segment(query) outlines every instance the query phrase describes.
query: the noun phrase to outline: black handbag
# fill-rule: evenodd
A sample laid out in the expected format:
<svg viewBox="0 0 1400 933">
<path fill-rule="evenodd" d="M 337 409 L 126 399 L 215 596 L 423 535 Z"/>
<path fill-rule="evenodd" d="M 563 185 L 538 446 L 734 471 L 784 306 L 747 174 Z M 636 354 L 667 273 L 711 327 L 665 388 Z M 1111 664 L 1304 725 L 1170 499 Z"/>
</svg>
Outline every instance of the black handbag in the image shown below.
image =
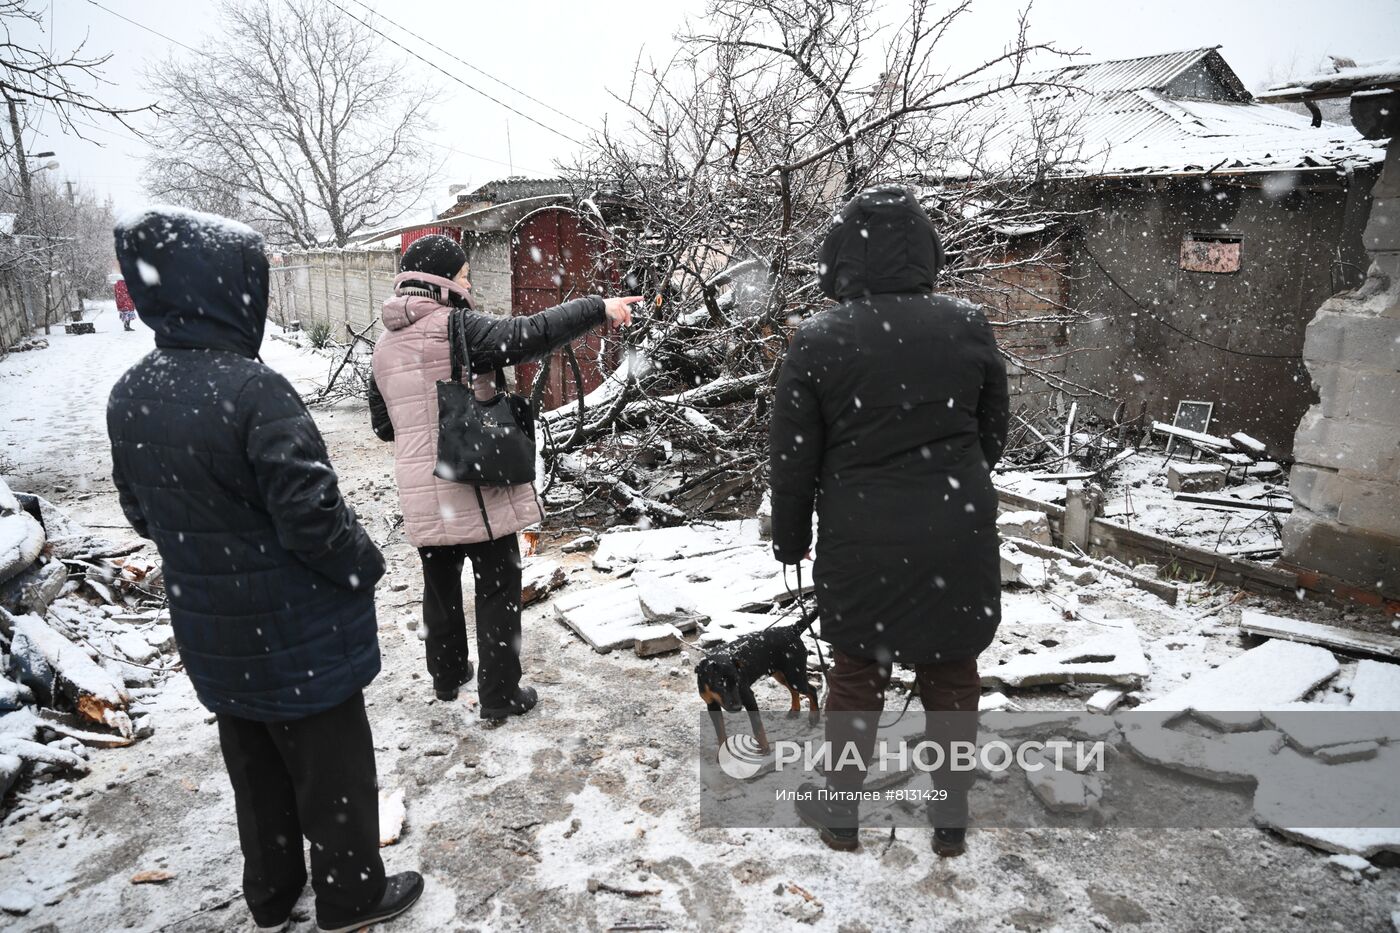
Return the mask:
<svg viewBox="0 0 1400 933">
<path fill-rule="evenodd" d="M 535 480 L 535 448 L 534 423 L 527 400 L 505 390 L 504 370 L 497 368 L 495 377 L 497 393 L 491 401 L 478 401 L 470 381 L 463 385 L 461 378 L 464 368 L 469 369 L 467 349 L 460 311 L 453 311 L 449 318 L 450 381 L 437 381 L 439 434 L 434 475 L 448 481 L 487 486 L 530 484 Z"/>
</svg>

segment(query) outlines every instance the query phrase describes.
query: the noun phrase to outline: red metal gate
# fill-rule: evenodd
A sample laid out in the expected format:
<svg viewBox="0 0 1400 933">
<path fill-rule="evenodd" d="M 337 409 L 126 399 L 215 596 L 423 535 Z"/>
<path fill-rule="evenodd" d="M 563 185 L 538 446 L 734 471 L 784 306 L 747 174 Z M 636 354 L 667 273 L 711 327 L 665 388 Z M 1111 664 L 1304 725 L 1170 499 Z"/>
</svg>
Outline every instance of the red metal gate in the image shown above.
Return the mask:
<svg viewBox="0 0 1400 933">
<path fill-rule="evenodd" d="M 591 293 L 610 283 L 613 276 L 600 257 L 606 232 L 576 211 L 561 207 L 549 207 L 530 213 L 516 225 L 511 240 L 512 314 L 527 315 Z M 593 330 L 572 346 L 581 369 L 584 394 L 598 387 L 617 362 L 616 342 L 604 340 L 600 330 Z M 554 353 L 542 397 L 542 411 L 558 407 L 578 398 L 575 376 L 563 351 Z M 540 364 L 533 363 L 517 366 L 516 386 L 523 395 L 534 383 Z"/>
</svg>

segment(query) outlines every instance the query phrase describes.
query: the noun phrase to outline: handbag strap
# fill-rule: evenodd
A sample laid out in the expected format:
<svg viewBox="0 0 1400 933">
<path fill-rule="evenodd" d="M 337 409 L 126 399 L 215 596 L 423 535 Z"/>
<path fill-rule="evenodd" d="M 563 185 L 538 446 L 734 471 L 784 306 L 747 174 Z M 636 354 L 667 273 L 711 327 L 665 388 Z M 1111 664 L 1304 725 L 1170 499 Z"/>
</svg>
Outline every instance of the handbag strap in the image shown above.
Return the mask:
<svg viewBox="0 0 1400 933">
<path fill-rule="evenodd" d="M 457 383 L 461 382 L 463 366 L 467 356 L 463 333 L 464 328 L 460 316 L 460 311 L 453 309 L 449 315 L 448 331 L 449 343 L 449 352 L 452 382 Z"/>
</svg>

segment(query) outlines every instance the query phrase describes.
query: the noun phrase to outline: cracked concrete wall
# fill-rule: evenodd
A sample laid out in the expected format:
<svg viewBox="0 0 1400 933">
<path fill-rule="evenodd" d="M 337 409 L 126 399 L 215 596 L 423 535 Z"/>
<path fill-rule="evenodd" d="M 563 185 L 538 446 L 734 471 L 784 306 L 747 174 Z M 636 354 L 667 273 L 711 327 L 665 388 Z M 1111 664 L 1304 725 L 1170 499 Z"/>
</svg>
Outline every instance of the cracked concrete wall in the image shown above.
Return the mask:
<svg viewBox="0 0 1400 933">
<path fill-rule="evenodd" d="M 1356 291 L 1338 295 L 1325 302 L 1307 328 L 1303 358 L 1321 399 L 1304 414 L 1295 438 L 1292 481 L 1295 509 L 1285 528 L 1283 561 L 1299 568 L 1317 571 L 1389 598 L 1400 598 L 1400 144 L 1391 138 L 1382 175 L 1372 191 L 1373 204 L 1364 240 L 1372 261 L 1365 283 Z"/>
</svg>

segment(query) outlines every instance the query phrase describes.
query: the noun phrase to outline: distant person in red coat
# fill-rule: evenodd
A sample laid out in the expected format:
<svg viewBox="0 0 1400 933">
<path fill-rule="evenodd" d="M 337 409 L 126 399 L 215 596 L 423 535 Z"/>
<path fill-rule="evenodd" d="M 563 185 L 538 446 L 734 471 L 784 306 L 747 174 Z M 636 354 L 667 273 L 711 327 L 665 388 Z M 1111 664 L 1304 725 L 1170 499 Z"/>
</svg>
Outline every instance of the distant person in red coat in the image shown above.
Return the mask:
<svg viewBox="0 0 1400 933">
<path fill-rule="evenodd" d="M 114 286 L 115 299 L 118 312 L 125 331 L 133 331 L 132 322 L 136 317 L 136 309 L 124 279 L 118 279 Z"/>
</svg>

